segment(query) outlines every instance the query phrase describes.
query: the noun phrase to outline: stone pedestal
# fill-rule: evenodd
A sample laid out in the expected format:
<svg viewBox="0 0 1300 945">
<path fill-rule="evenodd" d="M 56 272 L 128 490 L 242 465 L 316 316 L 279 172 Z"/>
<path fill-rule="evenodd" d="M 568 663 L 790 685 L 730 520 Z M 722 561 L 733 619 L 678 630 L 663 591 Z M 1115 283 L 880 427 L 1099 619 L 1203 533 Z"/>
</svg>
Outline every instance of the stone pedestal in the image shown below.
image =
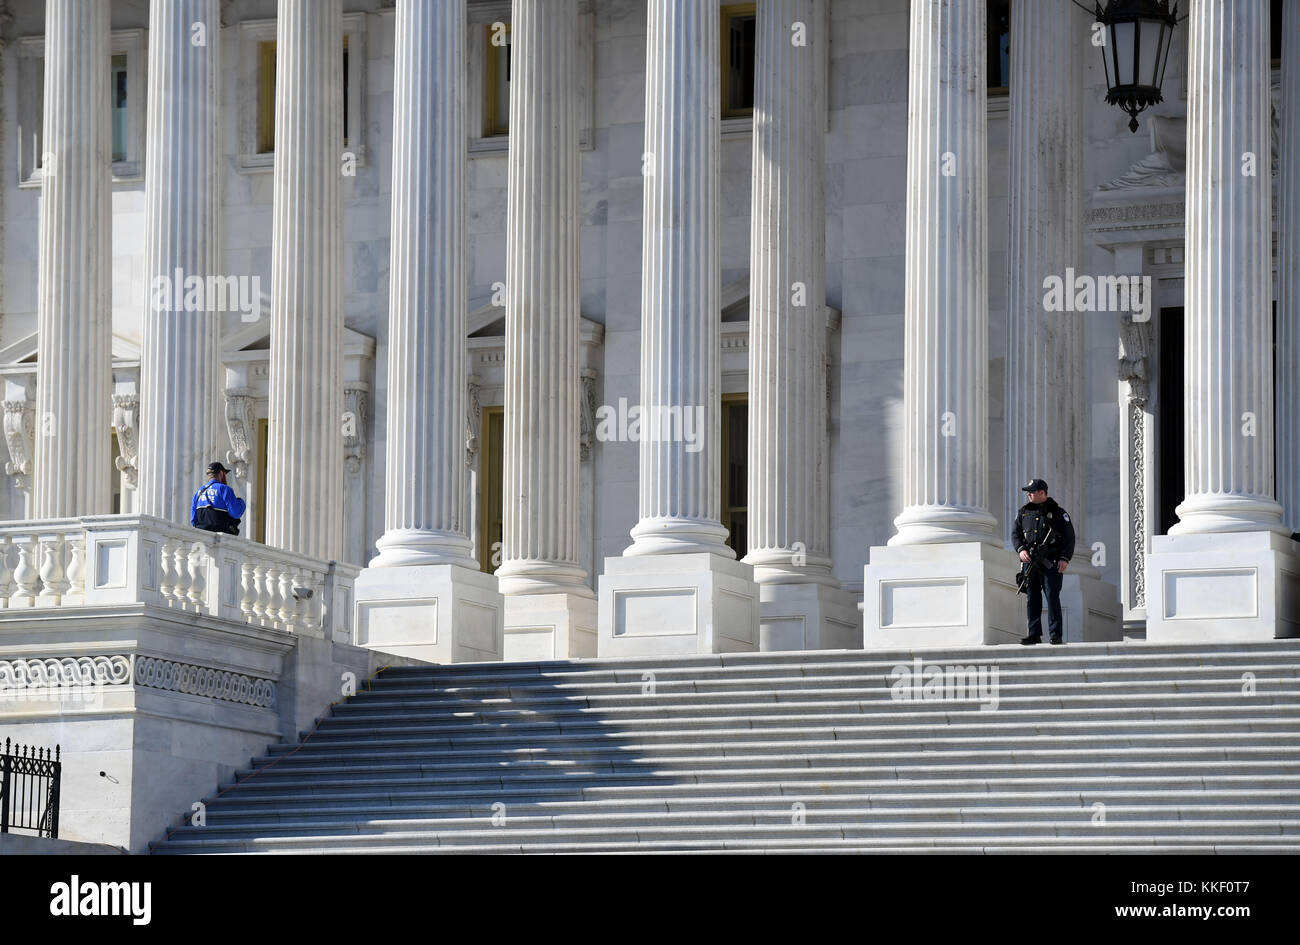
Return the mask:
<svg viewBox="0 0 1300 945">
<path fill-rule="evenodd" d="M 753 651 L 759 648 L 759 601 L 751 566 L 717 554 L 698 553 L 609 558 L 599 583 L 599 656 L 640 656 Z"/>
<path fill-rule="evenodd" d="M 571 593 L 511 595 L 505 598 L 505 630 L 504 659 L 511 661 L 530 661 L 572 658 L 591 658 L 597 655 L 598 606 L 595 597 Z"/>
<path fill-rule="evenodd" d="M 1101 580 L 1098 576 L 1075 571 L 1073 563 L 1064 576 L 1061 592 L 1065 642 L 1113 642 L 1123 640 L 1122 609 L 1117 599 L 1115 587 Z"/>
<path fill-rule="evenodd" d="M 860 649 L 862 644 L 861 618 L 854 595 L 837 586 L 820 583 L 760 583 L 759 641 L 761 651 L 833 649 Z"/>
<path fill-rule="evenodd" d="M 466 566 L 447 564 L 366 568 L 355 583 L 357 641 L 362 647 L 420 660 L 442 663 L 502 660 L 504 654 L 502 599 L 494 576 Z"/>
<path fill-rule="evenodd" d="M 1227 534 L 1189 534 L 1154 536 L 1147 559 L 1147 640 L 1156 642 L 1255 641 L 1300 636 L 1300 544 L 1272 531 Z"/>
<path fill-rule="evenodd" d="M 1018 642 L 1025 634 L 1025 612 L 1023 598 L 1017 595 L 1015 581 L 1020 562 L 1015 554 L 987 543 L 967 542 L 924 545 L 873 546 L 865 575 L 863 614 L 865 626 L 864 645 L 867 649 L 925 646 L 961 646 Z"/>
</svg>

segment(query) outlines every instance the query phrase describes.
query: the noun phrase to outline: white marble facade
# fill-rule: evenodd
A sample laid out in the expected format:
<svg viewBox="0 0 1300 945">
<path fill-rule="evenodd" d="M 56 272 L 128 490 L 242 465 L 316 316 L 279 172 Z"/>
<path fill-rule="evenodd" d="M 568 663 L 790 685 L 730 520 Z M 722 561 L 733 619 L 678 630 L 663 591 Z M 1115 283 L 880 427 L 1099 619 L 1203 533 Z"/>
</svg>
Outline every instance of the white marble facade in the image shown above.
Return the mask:
<svg viewBox="0 0 1300 945">
<path fill-rule="evenodd" d="M 987 350 L 961 408 L 978 412 L 962 466 L 980 512 L 973 544 L 1000 567 L 1018 486 L 1030 476 L 1054 474 L 1008 464 L 1008 455 L 1071 463 L 1075 473 L 1052 485 L 1052 495 L 1087 525 L 1077 537 L 1090 582 L 1116 591 L 1127 628 L 1140 631 L 1147 615 L 1146 551 L 1160 527 L 1156 476 L 1159 414 L 1182 406 L 1157 403 L 1159 346 L 1153 333 L 1111 311 L 1082 314 L 1066 346 L 1076 427 L 1056 451 L 1007 436 L 1006 423 L 1026 412 L 1006 409 L 1008 355 L 1008 311 L 1025 307 L 1011 254 L 1012 192 L 1034 174 L 1012 177 L 1012 149 L 1033 138 L 1010 131 L 1011 118 L 1079 109 L 1074 193 L 1053 198 L 1076 208 L 1078 232 L 1059 242 L 1083 273 L 1151 275 L 1158 307 L 1182 307 L 1187 253 L 1183 216 L 1184 150 L 1167 129 L 1186 133 L 1189 26 L 1177 28 L 1161 105 L 1143 115 L 1139 134 L 1127 131 L 1128 116 L 1104 103 L 1104 75 L 1079 13 L 1077 86 L 1042 109 L 1011 100 L 1038 90 L 971 96 L 987 146 L 978 214 L 987 221 L 987 241 L 979 253 L 987 287 L 971 300 L 987 330 Z M 927 497 L 906 484 L 925 467 L 908 463 L 907 320 L 909 45 L 916 5 L 965 9 L 975 0 L 826 0 L 773 6 L 827 17 L 809 36 L 825 42 L 825 88 L 807 99 L 825 114 L 799 128 L 823 127 L 825 317 L 798 363 L 825 360 L 825 380 L 805 387 L 827 397 L 824 447 L 812 436 L 804 451 L 824 465 L 825 499 L 799 512 L 829 518 L 814 550 L 826 573 L 815 580 L 862 601 L 869 555 L 899 533 L 898 516 Z M 518 530 L 505 558 L 559 562 L 594 594 L 609 559 L 621 559 L 647 509 L 639 444 L 595 436 L 595 409 L 641 400 L 646 192 L 648 22 L 657 0 L 573 0 L 574 35 L 565 43 L 575 74 L 565 117 L 577 145 L 576 226 L 556 229 L 577 247 L 566 268 L 548 260 L 582 319 L 540 368 L 562 364 L 578 390 L 577 467 L 566 458 L 563 497 L 577 500 L 565 541 L 538 541 Z M 342 0 L 341 33 L 347 37 L 348 86 L 323 100 L 347 103 L 347 126 L 341 149 L 341 264 L 324 283 L 302 285 L 340 308 L 345 330 L 327 352 L 338 386 L 323 394 L 353 421 L 345 432 L 336 483 L 304 498 L 304 505 L 337 497 L 342 515 L 304 551 L 366 566 L 393 518 L 387 514 L 392 390 L 390 344 L 397 9 L 388 0 Z M 267 473 L 258 431 L 276 401 L 270 372 L 287 364 L 269 352 L 278 157 L 258 148 L 261 45 L 278 37 L 276 0 L 221 0 L 218 45 L 217 272 L 259 279 L 258 315 L 221 315 L 219 384 L 226 386 L 213 458 L 227 459 L 254 508 L 285 493 L 256 480 Z M 0 516 L 13 520 L 39 514 L 30 490 L 42 474 L 34 441 L 39 314 L 44 4 L 0 0 L 0 368 L 4 376 L 8 474 L 0 479 Z M 510 179 L 509 139 L 486 128 L 487 35 L 495 23 L 512 23 L 510 0 L 466 0 L 463 266 L 466 445 L 453 460 L 467 463 L 465 514 L 458 525 L 481 561 L 487 412 L 509 403 L 506 327 Z M 125 63 L 123 150 L 111 163 L 112 392 L 104 391 L 103 436 L 115 426 L 120 460 L 102 462 L 125 511 L 139 510 L 135 500 L 137 382 L 148 294 L 146 175 L 155 167 L 145 126 L 149 3 L 112 2 L 108 45 Z M 713 399 L 745 394 L 755 411 L 749 332 L 755 145 L 752 119 L 715 116 L 716 206 L 709 244 L 714 326 L 695 335 L 717 346 L 697 387 Z M 1278 408 L 1277 494 L 1295 497 L 1298 470 L 1282 461 L 1295 454 L 1293 406 Z M 526 649 L 529 658 L 570 653 L 554 644 Z M 717 519 L 717 498 L 707 499 L 701 519 Z M 745 567 L 734 561 L 727 573 L 743 584 Z M 723 475 L 713 454 L 698 467 Z M 61 509 L 60 515 L 111 511 L 104 508 Z"/>
</svg>

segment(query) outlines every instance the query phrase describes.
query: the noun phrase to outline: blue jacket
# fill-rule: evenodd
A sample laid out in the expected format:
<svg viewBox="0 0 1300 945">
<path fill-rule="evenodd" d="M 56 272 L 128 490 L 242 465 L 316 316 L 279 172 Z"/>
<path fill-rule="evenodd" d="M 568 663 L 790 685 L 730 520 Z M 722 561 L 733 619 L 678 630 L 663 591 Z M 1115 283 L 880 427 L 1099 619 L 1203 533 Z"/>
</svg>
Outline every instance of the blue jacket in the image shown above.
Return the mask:
<svg viewBox="0 0 1300 945">
<path fill-rule="evenodd" d="M 192 498 L 191 523 L 195 527 L 223 530 L 211 528 L 215 521 L 224 524 L 232 520 L 236 524 L 243 516 L 246 509 L 246 503 L 237 497 L 233 490 L 227 485 L 212 479 L 199 489 Z"/>
</svg>

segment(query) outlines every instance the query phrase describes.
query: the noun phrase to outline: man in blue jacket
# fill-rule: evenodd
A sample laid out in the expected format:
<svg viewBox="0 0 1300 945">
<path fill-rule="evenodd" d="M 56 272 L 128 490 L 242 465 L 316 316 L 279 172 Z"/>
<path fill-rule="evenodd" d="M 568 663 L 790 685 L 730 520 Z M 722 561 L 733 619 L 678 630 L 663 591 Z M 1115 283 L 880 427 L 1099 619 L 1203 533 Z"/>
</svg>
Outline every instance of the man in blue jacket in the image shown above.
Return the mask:
<svg viewBox="0 0 1300 945">
<path fill-rule="evenodd" d="M 234 491 L 226 483 L 226 477 L 230 470 L 218 461 L 208 465 L 209 481 L 195 493 L 192 504 L 191 523 L 196 528 L 216 532 L 238 534 L 239 524 L 246 508 L 246 503 L 235 495 Z"/>
</svg>

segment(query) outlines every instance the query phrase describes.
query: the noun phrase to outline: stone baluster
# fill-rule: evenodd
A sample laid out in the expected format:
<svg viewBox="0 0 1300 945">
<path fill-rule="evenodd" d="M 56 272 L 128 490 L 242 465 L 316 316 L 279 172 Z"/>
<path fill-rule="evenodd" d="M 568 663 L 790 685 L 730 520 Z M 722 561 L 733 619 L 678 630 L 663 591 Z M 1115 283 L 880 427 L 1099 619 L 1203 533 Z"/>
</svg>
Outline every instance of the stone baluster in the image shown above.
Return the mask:
<svg viewBox="0 0 1300 945">
<path fill-rule="evenodd" d="M 201 610 L 206 598 L 206 576 L 207 550 L 203 542 L 194 542 L 188 556 L 188 572 L 190 579 L 188 598 L 197 610 Z"/>
<path fill-rule="evenodd" d="M 174 580 L 172 570 L 173 566 L 172 539 L 165 538 L 160 546 L 159 553 L 160 578 L 159 583 L 159 595 L 164 601 L 170 602 L 174 585 Z"/>
<path fill-rule="evenodd" d="M 293 593 L 294 575 L 295 569 L 286 566 L 280 572 L 278 580 L 279 594 L 279 617 L 284 629 L 292 631 L 294 627 L 295 609 L 296 600 Z"/>
<path fill-rule="evenodd" d="M 8 536 L 0 536 L 0 608 L 7 608 L 13 589 L 13 570 L 9 567 L 10 550 L 12 543 Z"/>
<path fill-rule="evenodd" d="M 254 591 L 252 599 L 252 610 L 254 622 L 260 625 L 266 625 L 267 607 L 270 597 L 267 586 L 267 569 L 265 563 L 258 560 L 253 566 L 254 580 Z"/>
<path fill-rule="evenodd" d="M 251 623 L 255 621 L 256 617 L 255 608 L 257 600 L 257 590 L 254 564 L 247 558 L 241 564 L 241 577 L 239 610 L 244 620 Z"/>
<path fill-rule="evenodd" d="M 37 539 L 34 535 L 14 539 L 19 559 L 14 575 L 17 586 L 17 594 L 11 600 L 11 606 L 33 607 L 39 577 L 39 573 L 34 561 Z"/>
<path fill-rule="evenodd" d="M 63 593 L 68 589 L 63 562 L 63 534 L 56 534 L 40 540 L 41 563 L 39 574 L 43 587 L 38 597 L 38 603 L 47 606 L 54 606 L 60 604 Z"/>
<path fill-rule="evenodd" d="M 70 537 L 67 542 L 70 560 L 67 569 L 67 576 L 69 588 L 64 597 L 64 603 L 84 604 L 85 592 L 85 533 L 77 533 Z"/>
<path fill-rule="evenodd" d="M 188 545 L 183 539 L 176 539 L 173 544 L 173 571 L 174 577 L 173 596 L 174 602 L 184 608 L 188 600 L 188 591 L 190 580 L 188 569 Z"/>
</svg>

